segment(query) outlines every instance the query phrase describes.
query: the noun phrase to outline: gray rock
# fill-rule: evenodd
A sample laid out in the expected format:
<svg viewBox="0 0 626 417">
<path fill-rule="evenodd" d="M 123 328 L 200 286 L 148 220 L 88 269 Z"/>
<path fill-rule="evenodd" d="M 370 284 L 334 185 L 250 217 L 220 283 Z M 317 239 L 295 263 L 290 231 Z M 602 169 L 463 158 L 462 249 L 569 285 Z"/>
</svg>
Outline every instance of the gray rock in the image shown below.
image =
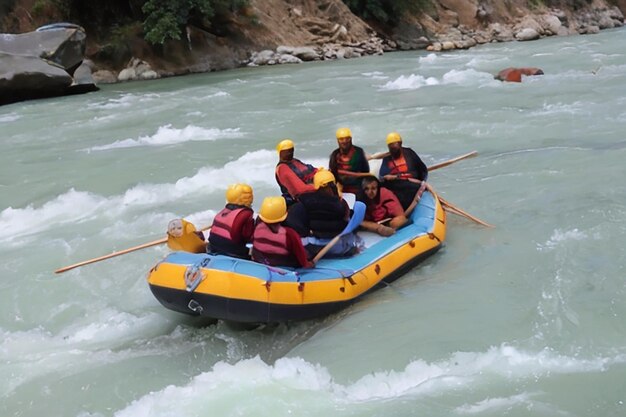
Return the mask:
<svg viewBox="0 0 626 417">
<path fill-rule="evenodd" d="M 515 34 L 515 38 L 520 41 L 526 41 L 535 40 L 539 38 L 540 36 L 538 32 L 535 29 L 531 28 L 524 28 Z"/>
<path fill-rule="evenodd" d="M 92 76 L 96 84 L 107 84 L 116 83 L 117 81 L 117 77 L 112 71 L 106 70 L 99 70 L 92 73 Z"/>
<path fill-rule="evenodd" d="M 0 104 L 8 103 L 23 100 L 94 91 L 98 89 L 91 75 L 91 69 L 88 62 L 82 66 L 86 45 L 86 37 L 84 29 L 76 25 L 64 23 L 50 25 L 40 28 L 36 31 L 22 34 L 0 34 Z"/>
<path fill-rule="evenodd" d="M 72 77 L 63 69 L 49 64 L 39 58 L 30 56 L 20 56 L 0 52 L 0 105 L 24 100 L 56 96 L 66 94 L 67 89 L 72 85 L 73 81 Z"/>
<path fill-rule="evenodd" d="M 311 47 L 301 46 L 302 47 L 297 47 L 293 50 L 292 54 L 297 57 L 304 61 L 311 61 L 321 59 L 318 53 L 315 49 Z"/>
</svg>

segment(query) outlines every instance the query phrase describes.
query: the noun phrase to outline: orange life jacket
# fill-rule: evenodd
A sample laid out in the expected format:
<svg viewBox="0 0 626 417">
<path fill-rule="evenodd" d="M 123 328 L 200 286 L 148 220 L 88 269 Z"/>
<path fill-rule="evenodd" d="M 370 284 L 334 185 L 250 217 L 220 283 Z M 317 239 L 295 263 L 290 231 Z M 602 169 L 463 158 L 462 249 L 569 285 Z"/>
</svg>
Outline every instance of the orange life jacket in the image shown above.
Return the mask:
<svg viewBox="0 0 626 417">
<path fill-rule="evenodd" d="M 407 163 L 405 158 L 402 153 L 399 158 L 396 159 L 390 158 L 388 162 L 388 166 L 390 170 L 390 174 L 395 175 L 400 175 L 400 178 L 411 178 L 411 175 L 407 172 L 409 171 Z"/>
</svg>

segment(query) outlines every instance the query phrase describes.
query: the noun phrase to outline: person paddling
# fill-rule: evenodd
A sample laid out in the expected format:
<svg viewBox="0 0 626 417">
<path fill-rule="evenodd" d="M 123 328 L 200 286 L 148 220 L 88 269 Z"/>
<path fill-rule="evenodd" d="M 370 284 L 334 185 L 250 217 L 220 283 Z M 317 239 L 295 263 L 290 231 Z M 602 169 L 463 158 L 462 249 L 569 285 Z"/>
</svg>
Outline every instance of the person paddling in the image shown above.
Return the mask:
<svg viewBox="0 0 626 417">
<path fill-rule="evenodd" d="M 269 265 L 276 266 L 303 267 L 307 268 L 314 267 L 314 264 L 307 259 L 307 255 L 301 241 L 300 237 L 296 231 L 290 227 L 281 224 L 287 218 L 287 208 L 285 199 L 282 197 L 266 197 L 262 203 L 257 222 L 253 236 L 252 259 L 257 262 Z"/>
<path fill-rule="evenodd" d="M 226 206 L 215 216 L 209 237 L 209 244 L 208 249 L 210 253 L 226 255 L 239 258 L 249 259 L 249 251 L 246 244 L 251 242 L 254 229 L 253 211 L 251 207 L 253 200 L 253 189 L 247 184 L 231 184 L 226 191 Z"/>
<path fill-rule="evenodd" d="M 294 153 L 295 147 L 293 141 L 289 139 L 285 139 L 278 143 L 276 148 L 278 153 L 279 159 L 275 171 L 275 178 L 288 205 L 293 204 L 302 193 L 311 192 L 315 191 L 313 183 L 313 178 L 318 169 L 309 164 L 304 163 L 298 159 L 294 158 Z"/>
<path fill-rule="evenodd" d="M 338 147 L 331 153 L 329 161 L 329 168 L 341 186 L 343 192 L 352 193 L 356 194 L 360 190 L 361 176 L 371 171 L 364 150 L 360 147 L 353 145 L 352 140 L 352 133 L 350 128 L 339 128 L 336 132 L 336 136 Z"/>
<path fill-rule="evenodd" d="M 401 204 L 405 211 L 417 197 L 418 199 L 426 188 L 426 182 L 428 175 L 428 169 L 416 152 L 410 148 L 402 146 L 402 138 L 398 132 L 392 132 L 387 135 L 386 140 L 389 152 L 389 155 L 383 158 L 379 173 L 379 177 L 383 182 L 383 186 L 394 192 Z"/>
</svg>

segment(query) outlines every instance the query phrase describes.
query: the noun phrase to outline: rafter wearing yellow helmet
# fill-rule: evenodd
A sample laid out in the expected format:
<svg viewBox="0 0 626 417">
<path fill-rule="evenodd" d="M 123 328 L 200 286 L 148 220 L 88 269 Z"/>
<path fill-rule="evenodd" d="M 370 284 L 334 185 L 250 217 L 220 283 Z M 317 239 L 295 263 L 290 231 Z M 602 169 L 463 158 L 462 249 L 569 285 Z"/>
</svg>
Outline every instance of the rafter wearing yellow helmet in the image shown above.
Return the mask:
<svg viewBox="0 0 626 417">
<path fill-rule="evenodd" d="M 402 138 L 398 132 L 392 132 L 387 135 L 386 139 L 389 155 L 383 158 L 379 173 L 379 178 L 383 180 L 385 187 L 393 191 L 398 198 L 404 210 L 408 209 L 416 198 L 419 199 L 427 184 L 425 184 L 428 174 L 428 169 L 417 153 L 410 148 L 402 146 L 403 142 Z M 424 182 L 423 187 L 420 182 Z"/>
<path fill-rule="evenodd" d="M 278 143 L 276 148 L 279 156 L 279 161 L 275 170 L 275 177 L 283 196 L 290 205 L 297 200 L 299 195 L 306 192 L 311 192 L 315 190 L 313 183 L 313 177 L 317 169 L 310 164 L 306 164 L 294 157 L 294 142 L 289 139 L 285 139 Z"/>
<path fill-rule="evenodd" d="M 370 168 L 365 153 L 362 148 L 353 145 L 352 140 L 352 133 L 350 129 L 346 127 L 337 129 L 336 134 L 338 148 L 331 153 L 329 160 L 329 168 L 335 176 L 339 187 L 342 187 L 344 192 L 353 193 L 357 193 L 359 189 L 361 180 L 360 179 L 361 175 L 369 172 Z"/>
<path fill-rule="evenodd" d="M 214 254 L 220 254 L 245 259 L 249 259 L 249 251 L 246 245 L 251 242 L 252 237 L 254 230 L 253 210 L 251 208 L 253 201 L 253 192 L 252 187 L 247 184 L 231 184 L 227 189 L 225 195 L 227 203 L 225 207 L 215 216 L 209 237 L 209 251 Z"/>
</svg>

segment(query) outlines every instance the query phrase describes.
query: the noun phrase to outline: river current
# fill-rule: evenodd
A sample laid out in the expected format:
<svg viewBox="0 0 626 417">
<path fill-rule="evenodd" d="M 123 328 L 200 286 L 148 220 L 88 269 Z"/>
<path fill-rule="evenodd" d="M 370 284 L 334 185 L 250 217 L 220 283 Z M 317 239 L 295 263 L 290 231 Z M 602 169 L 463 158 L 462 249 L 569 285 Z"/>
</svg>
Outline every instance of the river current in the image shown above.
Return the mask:
<svg viewBox="0 0 626 417">
<path fill-rule="evenodd" d="M 616 417 L 626 415 L 626 131 L 626 29 L 585 36 L 556 37 L 533 42 L 490 44 L 452 53 L 404 52 L 352 60 L 256 68 L 107 86 L 90 94 L 0 106 L 0 416 L 118 417 L 213 416 L 513 416 Z M 146 282 L 146 272 L 168 252 L 164 244 L 58 274 L 54 269 L 161 238 L 170 219 L 184 216 L 199 227 L 208 225 L 223 203 L 227 184 L 245 181 L 254 187 L 256 209 L 264 197 L 279 193 L 274 179 L 275 143 L 284 138 L 294 139 L 298 158 L 322 167 L 336 144 L 333 132 L 343 125 L 352 129 L 355 144 L 372 153 L 385 150 L 385 135 L 395 129 L 429 166 L 476 149 L 478 156 L 432 172 L 428 181 L 450 202 L 496 227 L 490 230 L 449 213 L 447 240 L 442 250 L 387 287 L 371 293 L 344 311 L 324 319 L 244 330 L 168 311 L 153 298 Z M 525 78 L 522 83 L 500 83 L 492 75 L 509 66 L 540 66 L 546 75 Z"/>
</svg>

